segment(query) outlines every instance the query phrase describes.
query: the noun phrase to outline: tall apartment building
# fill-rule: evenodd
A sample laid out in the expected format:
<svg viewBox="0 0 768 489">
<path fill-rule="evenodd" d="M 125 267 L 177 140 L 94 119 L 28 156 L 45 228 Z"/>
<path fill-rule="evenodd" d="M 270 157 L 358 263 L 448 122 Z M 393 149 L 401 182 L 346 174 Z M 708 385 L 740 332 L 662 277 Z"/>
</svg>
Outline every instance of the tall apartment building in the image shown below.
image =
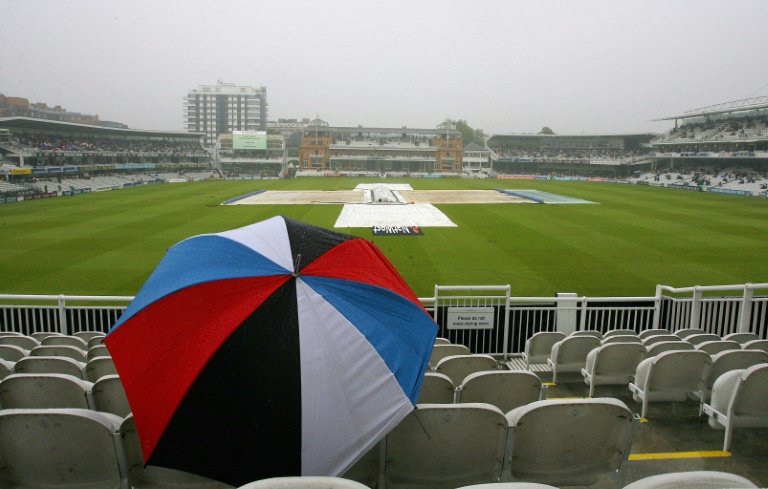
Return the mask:
<svg viewBox="0 0 768 489">
<path fill-rule="evenodd" d="M 266 99 L 266 87 L 239 86 L 229 83 L 219 82 L 215 85 L 201 85 L 190 91 L 184 99 L 184 129 L 190 132 L 197 132 L 205 134 L 204 141 L 206 146 L 211 147 L 215 145 L 218 135 L 229 133 L 233 131 L 266 131 L 267 127 L 268 106 Z"/>
</svg>

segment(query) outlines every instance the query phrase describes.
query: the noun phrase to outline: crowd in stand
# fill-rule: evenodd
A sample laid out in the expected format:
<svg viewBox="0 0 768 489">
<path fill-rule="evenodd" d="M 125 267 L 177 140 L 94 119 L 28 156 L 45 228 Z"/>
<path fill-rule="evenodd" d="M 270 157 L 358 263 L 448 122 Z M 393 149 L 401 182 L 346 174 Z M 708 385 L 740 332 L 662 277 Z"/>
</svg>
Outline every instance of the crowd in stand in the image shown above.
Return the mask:
<svg viewBox="0 0 768 489">
<path fill-rule="evenodd" d="M 512 148 L 495 148 L 494 150 L 499 157 L 540 159 L 545 160 L 579 160 L 585 162 L 593 160 L 623 160 L 641 157 L 648 154 L 649 150 L 639 150 L 629 151 L 617 149 L 575 148 L 538 148 L 534 149 Z"/>
<path fill-rule="evenodd" d="M 691 122 L 684 122 L 681 126 L 673 128 L 667 133 L 658 138 L 657 142 L 669 142 L 679 140 L 713 140 L 754 137 L 768 137 L 768 115 L 755 115 L 721 120 L 708 119 Z"/>
<path fill-rule="evenodd" d="M 99 152 L 134 153 L 156 153 L 175 154 L 206 153 L 198 142 L 186 142 L 169 139 L 148 140 L 125 140 L 109 138 L 99 138 L 83 136 L 66 138 L 59 135 L 29 135 L 24 134 L 15 136 L 14 143 L 34 150 L 45 151 L 70 152 Z"/>
</svg>

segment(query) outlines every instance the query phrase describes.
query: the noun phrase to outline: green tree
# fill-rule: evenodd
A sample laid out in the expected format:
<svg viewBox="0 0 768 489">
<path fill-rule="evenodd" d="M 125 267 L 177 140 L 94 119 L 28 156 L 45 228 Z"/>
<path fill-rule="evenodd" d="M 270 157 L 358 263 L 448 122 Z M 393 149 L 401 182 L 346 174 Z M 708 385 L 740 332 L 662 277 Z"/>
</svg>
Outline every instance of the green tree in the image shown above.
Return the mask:
<svg viewBox="0 0 768 489">
<path fill-rule="evenodd" d="M 539 134 L 552 135 L 556 133 L 552 130 L 552 129 L 547 126 L 544 126 L 540 132 Z"/>
<path fill-rule="evenodd" d="M 473 142 L 481 146 L 485 146 L 485 142 L 487 135 L 482 129 L 478 128 L 476 129 L 471 127 L 465 119 L 453 120 L 447 117 L 445 121 L 455 125 L 457 130 L 462 134 L 462 141 L 464 146 Z"/>
</svg>

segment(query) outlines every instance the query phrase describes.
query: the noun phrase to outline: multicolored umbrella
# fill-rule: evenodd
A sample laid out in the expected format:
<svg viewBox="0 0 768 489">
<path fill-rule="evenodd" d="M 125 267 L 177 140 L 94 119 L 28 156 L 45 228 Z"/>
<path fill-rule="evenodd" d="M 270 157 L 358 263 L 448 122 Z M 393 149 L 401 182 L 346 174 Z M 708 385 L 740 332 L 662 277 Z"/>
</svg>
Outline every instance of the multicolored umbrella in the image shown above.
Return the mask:
<svg viewBox="0 0 768 489">
<path fill-rule="evenodd" d="M 236 486 L 267 477 L 298 475 L 339 476 L 413 410 L 438 328 L 405 282 L 372 242 L 279 216 L 245 227 L 220 233 L 192 237 L 172 246 L 105 340 L 127 394 L 147 464 L 191 472 Z"/>
</svg>

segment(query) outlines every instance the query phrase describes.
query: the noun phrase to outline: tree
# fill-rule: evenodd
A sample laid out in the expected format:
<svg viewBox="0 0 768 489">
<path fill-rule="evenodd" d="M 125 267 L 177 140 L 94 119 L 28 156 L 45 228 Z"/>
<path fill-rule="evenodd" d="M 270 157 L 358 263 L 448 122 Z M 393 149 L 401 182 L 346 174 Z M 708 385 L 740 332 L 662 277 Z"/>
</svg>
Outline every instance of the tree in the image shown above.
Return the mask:
<svg viewBox="0 0 768 489">
<path fill-rule="evenodd" d="M 486 134 L 482 129 L 473 129 L 464 119 L 454 120 L 446 118 L 445 122 L 448 122 L 456 126 L 456 129 L 462 134 L 462 141 L 464 146 L 473 142 L 481 146 L 485 146 Z"/>
<path fill-rule="evenodd" d="M 552 130 L 552 129 L 547 126 L 544 126 L 540 132 L 539 134 L 552 135 L 556 133 Z"/>
</svg>

